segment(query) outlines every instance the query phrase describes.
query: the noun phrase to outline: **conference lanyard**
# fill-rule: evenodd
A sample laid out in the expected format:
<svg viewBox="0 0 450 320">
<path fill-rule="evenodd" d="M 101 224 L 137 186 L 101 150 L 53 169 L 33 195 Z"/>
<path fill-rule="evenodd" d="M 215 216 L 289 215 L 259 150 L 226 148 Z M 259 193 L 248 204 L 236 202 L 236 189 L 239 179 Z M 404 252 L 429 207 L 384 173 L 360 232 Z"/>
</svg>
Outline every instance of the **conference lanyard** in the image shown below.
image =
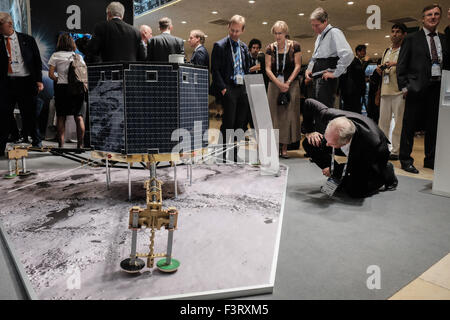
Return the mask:
<svg viewBox="0 0 450 320">
<path fill-rule="evenodd" d="M 279 73 L 279 63 L 278 48 L 277 44 L 275 44 L 276 54 L 276 70 L 279 74 L 283 75 L 285 67 L 286 56 L 288 49 L 287 44 L 287 40 L 285 40 L 284 52 L 283 57 L 283 64 L 281 73 Z"/>
<path fill-rule="evenodd" d="M 323 40 L 330 30 L 334 28 L 335 27 L 331 27 L 331 28 L 327 30 L 323 36 L 324 37 L 321 37 L 317 46 L 313 54 L 313 56 L 316 54 Z"/>
<path fill-rule="evenodd" d="M 334 170 L 335 154 L 335 148 L 332 148 L 332 154 L 331 165 L 331 169 L 330 174 L 333 175 Z M 344 167 L 341 178 L 342 179 L 345 175 L 347 169 L 348 161 L 347 161 Z"/>
<path fill-rule="evenodd" d="M 235 70 L 238 66 L 241 73 L 243 69 L 242 66 L 242 59 L 240 47 L 240 40 L 237 41 L 238 45 L 237 49 L 238 53 L 239 61 L 239 67 L 236 63 L 236 56 L 234 52 L 232 43 L 230 37 L 228 37 L 228 41 L 229 39 L 231 53 L 233 58 L 234 68 Z"/>
</svg>

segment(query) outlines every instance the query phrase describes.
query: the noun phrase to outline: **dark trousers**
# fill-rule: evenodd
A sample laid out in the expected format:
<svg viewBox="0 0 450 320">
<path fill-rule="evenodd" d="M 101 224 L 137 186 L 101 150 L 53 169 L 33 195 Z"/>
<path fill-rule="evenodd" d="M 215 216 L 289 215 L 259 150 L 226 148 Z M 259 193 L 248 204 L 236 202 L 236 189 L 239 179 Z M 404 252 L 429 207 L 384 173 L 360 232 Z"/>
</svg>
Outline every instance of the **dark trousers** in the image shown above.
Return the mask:
<svg viewBox="0 0 450 320">
<path fill-rule="evenodd" d="M 220 129 L 222 134 L 224 143 L 231 143 L 232 141 L 226 141 L 226 130 L 231 129 L 235 130 L 240 129 L 246 131 L 248 120 L 248 116 L 250 111 L 248 99 L 246 91 L 245 86 L 241 85 L 242 86 L 234 86 L 228 89 L 225 94 L 222 98 L 223 114 L 221 129 Z"/>
<path fill-rule="evenodd" d="M 358 94 L 346 94 L 342 96 L 343 102 L 343 106 L 342 110 L 349 111 L 361 114 L 362 112 L 362 96 Z"/>
<path fill-rule="evenodd" d="M 338 79 L 331 79 L 325 80 L 321 78 L 317 78 L 313 80 L 313 98 L 324 104 L 330 108 L 334 108 L 335 95 L 337 91 Z"/>
<path fill-rule="evenodd" d="M 424 127 L 425 131 L 425 157 L 424 161 L 425 165 L 434 165 L 435 151 L 439 108 L 440 88 L 440 81 L 429 82 L 429 85 L 420 92 L 408 92 L 406 100 L 401 137 L 399 157 L 402 165 L 405 166 L 413 164 L 414 160 L 411 156 L 414 140 L 414 135 L 418 126 Z"/>
<path fill-rule="evenodd" d="M 24 139 L 30 134 L 33 144 L 37 144 L 41 142 L 41 138 L 37 124 L 36 101 L 37 93 L 37 86 L 31 77 L 19 77 L 15 78 L 7 78 L 5 89 L 2 94 L 2 100 L 0 107 L 0 126 L 0 153 L 3 153 L 5 149 L 8 136 L 11 130 L 13 124 L 11 120 L 15 105 L 17 104 L 21 113 L 23 132 Z"/>
</svg>

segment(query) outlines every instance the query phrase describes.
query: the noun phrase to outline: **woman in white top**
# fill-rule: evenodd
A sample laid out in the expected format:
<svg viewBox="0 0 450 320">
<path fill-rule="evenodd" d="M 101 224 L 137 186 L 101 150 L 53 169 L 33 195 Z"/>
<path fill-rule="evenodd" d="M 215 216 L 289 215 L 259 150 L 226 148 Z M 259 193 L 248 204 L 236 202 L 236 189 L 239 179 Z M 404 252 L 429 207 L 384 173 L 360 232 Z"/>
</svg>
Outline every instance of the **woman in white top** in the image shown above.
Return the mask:
<svg viewBox="0 0 450 320">
<path fill-rule="evenodd" d="M 77 148 L 82 148 L 85 129 L 83 118 L 81 114 L 81 110 L 84 100 L 84 94 L 73 95 L 68 92 L 68 78 L 69 68 L 75 54 L 76 46 L 74 41 L 70 35 L 66 33 L 59 36 L 56 48 L 56 52 L 50 57 L 49 63 L 49 77 L 55 81 L 54 91 L 57 120 L 58 142 L 61 149 L 64 144 L 65 124 L 66 116 L 73 115 L 76 124 L 77 132 Z"/>
</svg>

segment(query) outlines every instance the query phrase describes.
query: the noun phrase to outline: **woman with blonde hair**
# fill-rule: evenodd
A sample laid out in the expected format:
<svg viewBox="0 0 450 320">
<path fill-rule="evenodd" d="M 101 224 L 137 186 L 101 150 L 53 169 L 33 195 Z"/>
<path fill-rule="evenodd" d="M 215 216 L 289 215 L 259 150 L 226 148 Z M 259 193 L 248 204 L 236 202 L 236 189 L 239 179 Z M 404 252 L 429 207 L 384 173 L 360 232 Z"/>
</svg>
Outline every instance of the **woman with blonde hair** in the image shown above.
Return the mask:
<svg viewBox="0 0 450 320">
<path fill-rule="evenodd" d="M 277 21 L 272 27 L 271 32 L 274 36 L 276 42 L 269 44 L 266 48 L 266 73 L 269 79 L 268 94 L 269 105 L 274 129 L 279 129 L 280 156 L 285 159 L 289 158 L 287 154 L 287 148 L 288 144 L 299 141 L 301 136 L 300 119 L 300 88 L 298 78 L 297 79 L 301 66 L 301 48 L 298 42 L 287 39 L 289 30 L 287 24 L 283 21 Z"/>
</svg>

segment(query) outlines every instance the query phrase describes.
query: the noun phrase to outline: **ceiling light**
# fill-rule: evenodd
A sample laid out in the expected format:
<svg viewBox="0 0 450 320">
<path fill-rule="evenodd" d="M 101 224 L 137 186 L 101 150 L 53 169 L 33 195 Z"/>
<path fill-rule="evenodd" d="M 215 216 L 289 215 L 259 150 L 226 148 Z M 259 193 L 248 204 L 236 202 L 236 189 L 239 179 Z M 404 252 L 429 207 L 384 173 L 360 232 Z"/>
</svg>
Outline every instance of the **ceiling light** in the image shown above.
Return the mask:
<svg viewBox="0 0 450 320">
<path fill-rule="evenodd" d="M 304 16 L 304 13 L 300 13 L 297 15 L 301 16 Z"/>
<path fill-rule="evenodd" d="M 385 38 L 390 38 L 390 35 L 386 35 Z"/>
<path fill-rule="evenodd" d="M 365 46 L 368 46 L 369 44 L 370 43 L 365 43 Z"/>
<path fill-rule="evenodd" d="M 188 22 L 184 21 L 181 21 L 182 24 L 186 24 Z"/>
<path fill-rule="evenodd" d="M 353 5 L 355 3 L 352 1 L 347 2 L 348 5 Z"/>
<path fill-rule="evenodd" d="M 310 51 L 312 50 L 307 50 L 308 53 L 312 52 Z"/>
<path fill-rule="evenodd" d="M 379 55 L 377 54 L 379 53 L 374 53 L 375 56 Z"/>
<path fill-rule="evenodd" d="M 217 11 L 213 11 L 210 13 L 214 14 L 218 14 L 218 12 Z"/>
<path fill-rule="evenodd" d="M 254 0 L 250 0 L 249 2 L 250 4 L 254 4 L 256 2 Z"/>
<path fill-rule="evenodd" d="M 268 23 L 264 21 L 265 22 L 262 22 L 263 25 L 267 25 Z"/>
</svg>

